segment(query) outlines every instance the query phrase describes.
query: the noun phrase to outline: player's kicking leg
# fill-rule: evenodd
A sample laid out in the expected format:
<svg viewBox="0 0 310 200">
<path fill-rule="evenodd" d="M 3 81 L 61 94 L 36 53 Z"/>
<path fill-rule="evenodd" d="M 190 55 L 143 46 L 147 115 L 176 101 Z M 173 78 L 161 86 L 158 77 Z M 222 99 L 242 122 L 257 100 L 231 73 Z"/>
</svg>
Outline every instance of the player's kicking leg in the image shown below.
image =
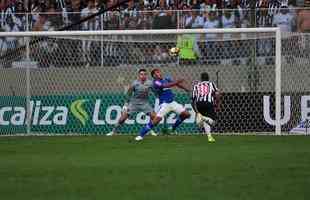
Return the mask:
<svg viewBox="0 0 310 200">
<path fill-rule="evenodd" d="M 151 132 L 152 128 L 156 126 L 162 119 L 162 117 L 157 115 L 156 114 L 155 118 L 151 119 L 149 123 L 141 129 L 139 135 L 136 137 L 135 138 L 136 141 L 139 141 L 143 140 L 144 137 L 150 130 Z"/>
<path fill-rule="evenodd" d="M 211 125 L 212 127 L 215 123 L 215 121 L 209 117 L 205 116 L 201 115 L 203 114 L 197 113 L 196 114 L 196 122 L 198 125 L 199 126 L 204 129 L 204 133 L 202 134 L 206 134 L 208 138 L 208 141 L 211 142 L 215 142 L 215 140 L 212 135 L 211 132 Z"/>
<path fill-rule="evenodd" d="M 173 132 L 175 132 L 178 126 L 181 125 L 184 120 L 190 117 L 190 113 L 184 108 L 184 106 L 174 101 L 175 102 L 170 103 L 171 109 L 170 107 L 171 111 L 172 111 L 176 112 L 178 115 L 176 122 L 174 123 L 170 129 Z"/>
<path fill-rule="evenodd" d="M 155 119 L 156 115 L 156 113 L 155 112 L 151 112 L 150 115 L 150 120 L 151 120 Z M 154 136 L 158 136 L 157 132 L 156 134 L 155 131 L 151 129 L 149 132 L 150 132 L 150 135 Z"/>
<path fill-rule="evenodd" d="M 156 115 L 156 113 L 152 111 L 150 114 L 150 120 L 148 124 L 140 130 L 140 131 L 139 135 L 135 137 L 136 142 L 137 141 L 139 141 L 143 140 L 143 138 L 149 131 L 151 135 L 156 136 L 158 135 L 151 129 L 155 126 L 161 121 L 162 117 Z"/>
<path fill-rule="evenodd" d="M 106 134 L 106 136 L 112 136 L 116 134 L 120 126 L 128 119 L 129 115 L 127 111 L 123 111 L 121 114 L 121 116 L 116 124 L 110 133 Z"/>
<path fill-rule="evenodd" d="M 164 103 L 160 105 L 160 108 L 156 115 L 156 117 L 152 120 L 144 127 L 140 130 L 140 132 L 139 136 L 138 136 L 134 139 L 138 141 L 142 140 L 145 135 L 155 126 L 162 120 L 165 115 L 171 111 L 173 111 L 179 114 L 178 118 L 176 122 L 173 126 L 172 129 L 175 130 L 185 119 L 190 117 L 190 115 L 189 113 L 182 105 L 175 102 L 170 102 L 172 103 Z"/>
<path fill-rule="evenodd" d="M 188 111 L 185 111 L 181 112 L 178 116 L 178 117 L 176 121 L 172 126 L 170 129 L 172 132 L 175 132 L 178 126 L 181 125 L 182 122 L 186 119 L 190 117 L 190 113 Z"/>
</svg>

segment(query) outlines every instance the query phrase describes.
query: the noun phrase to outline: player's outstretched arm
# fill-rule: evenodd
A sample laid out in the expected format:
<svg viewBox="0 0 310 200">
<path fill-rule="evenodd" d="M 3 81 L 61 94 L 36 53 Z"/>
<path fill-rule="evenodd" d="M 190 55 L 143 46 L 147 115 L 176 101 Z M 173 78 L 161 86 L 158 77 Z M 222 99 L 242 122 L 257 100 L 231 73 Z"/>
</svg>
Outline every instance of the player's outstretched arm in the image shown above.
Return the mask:
<svg viewBox="0 0 310 200">
<path fill-rule="evenodd" d="M 178 87 L 178 85 L 182 83 L 184 80 L 182 79 L 180 79 L 175 81 L 167 83 L 161 85 L 162 88 L 167 88 Z"/>
<path fill-rule="evenodd" d="M 127 90 L 125 94 L 125 102 L 128 103 L 132 95 L 133 91 L 133 86 L 130 86 Z"/>
<path fill-rule="evenodd" d="M 179 88 L 184 90 L 189 93 L 190 91 L 191 90 L 182 84 L 184 83 L 180 83 L 176 86 Z"/>
</svg>

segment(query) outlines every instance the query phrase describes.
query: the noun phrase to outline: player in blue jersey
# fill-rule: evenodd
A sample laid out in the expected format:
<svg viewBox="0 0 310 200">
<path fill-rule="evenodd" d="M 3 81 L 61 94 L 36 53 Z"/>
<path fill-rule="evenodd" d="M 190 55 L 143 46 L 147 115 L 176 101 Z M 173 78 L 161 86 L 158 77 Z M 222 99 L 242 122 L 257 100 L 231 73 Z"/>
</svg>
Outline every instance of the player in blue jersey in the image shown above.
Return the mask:
<svg viewBox="0 0 310 200">
<path fill-rule="evenodd" d="M 184 106 L 178 103 L 174 100 L 174 96 L 175 96 L 171 89 L 173 87 L 177 87 L 183 89 L 188 92 L 190 91 L 187 88 L 182 85 L 183 79 L 178 80 L 174 81 L 167 77 L 163 77 L 160 70 L 156 69 L 152 70 L 151 75 L 153 78 L 153 86 L 154 92 L 159 99 L 159 109 L 156 114 L 156 117 L 151 120 L 150 121 L 147 125 L 140 130 L 140 134 L 134 139 L 138 141 L 139 141 L 143 139 L 143 138 L 147 133 L 149 131 L 161 121 L 166 114 L 172 111 L 177 113 L 178 117 L 175 123 L 172 127 L 173 132 L 185 119 L 186 119 L 190 117 L 190 113 L 186 110 Z"/>
</svg>

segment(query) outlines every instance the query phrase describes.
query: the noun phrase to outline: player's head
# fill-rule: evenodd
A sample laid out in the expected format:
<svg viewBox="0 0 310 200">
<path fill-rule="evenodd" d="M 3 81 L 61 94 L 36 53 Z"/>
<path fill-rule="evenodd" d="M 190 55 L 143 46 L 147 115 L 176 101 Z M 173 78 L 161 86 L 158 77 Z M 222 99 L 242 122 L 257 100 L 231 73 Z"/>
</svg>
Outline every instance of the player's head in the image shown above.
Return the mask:
<svg viewBox="0 0 310 200">
<path fill-rule="evenodd" d="M 209 81 L 209 74 L 207 72 L 203 72 L 202 74 L 201 72 L 201 78 L 200 76 L 201 81 Z"/>
<path fill-rule="evenodd" d="M 146 69 L 142 69 L 144 68 L 140 69 L 139 68 L 138 75 L 139 80 L 144 81 L 147 79 L 147 73 Z"/>
<path fill-rule="evenodd" d="M 151 71 L 151 76 L 155 79 L 162 79 L 162 75 L 160 69 L 156 68 Z"/>
</svg>

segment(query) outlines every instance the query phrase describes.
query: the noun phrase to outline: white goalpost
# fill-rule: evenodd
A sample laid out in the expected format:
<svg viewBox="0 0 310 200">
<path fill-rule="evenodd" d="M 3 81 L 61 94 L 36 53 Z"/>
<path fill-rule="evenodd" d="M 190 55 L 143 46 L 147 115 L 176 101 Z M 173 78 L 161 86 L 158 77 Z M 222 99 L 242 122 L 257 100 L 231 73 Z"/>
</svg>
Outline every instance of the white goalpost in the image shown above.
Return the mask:
<svg viewBox="0 0 310 200">
<path fill-rule="evenodd" d="M 32 134 L 105 134 L 109 132 L 119 116 L 124 99 L 123 91 L 137 76 L 137 70 L 144 67 L 149 71 L 154 68 L 161 68 L 164 73 L 170 76 L 186 78 L 188 88 L 192 81 L 199 79 L 200 72 L 207 71 L 224 95 L 217 125 L 214 130 L 217 134 L 264 134 L 279 135 L 287 133 L 301 121 L 300 114 L 300 99 L 307 99 L 308 88 L 305 72 L 309 59 L 305 56 L 300 56 L 295 51 L 302 48 L 298 45 L 299 35 L 281 35 L 280 28 L 235 28 L 231 29 L 199 29 L 153 30 L 92 31 L 16 32 L 0 32 L 0 38 L 3 43 L 9 38 L 16 38 L 13 48 L 7 43 L 5 49 L 1 49 L 0 60 L 2 87 L 0 91 L 0 119 L 1 135 Z M 197 44 L 197 58 L 191 62 L 179 56 L 175 57 L 168 55 L 169 49 L 178 45 L 178 38 L 186 35 L 193 35 Z M 194 113 L 191 109 L 189 96 L 176 90 L 177 100 L 185 105 L 193 115 L 180 128 L 180 132 L 184 134 L 198 134 Z M 140 127 L 149 120 L 143 113 L 139 113 L 131 119 L 127 120 L 121 131 L 124 134 L 136 134 Z M 282 118 L 281 105 L 289 105 L 288 101 L 282 102 L 282 96 L 291 96 L 290 117 L 286 112 Z M 167 117 L 167 124 L 173 123 L 176 115 L 172 114 Z M 290 88 L 284 86 L 302 80 L 306 81 Z M 281 66 L 283 59 L 292 61 Z M 151 97 L 151 102 L 156 104 L 155 98 Z M 301 68 L 295 71 L 296 64 Z"/>
</svg>

